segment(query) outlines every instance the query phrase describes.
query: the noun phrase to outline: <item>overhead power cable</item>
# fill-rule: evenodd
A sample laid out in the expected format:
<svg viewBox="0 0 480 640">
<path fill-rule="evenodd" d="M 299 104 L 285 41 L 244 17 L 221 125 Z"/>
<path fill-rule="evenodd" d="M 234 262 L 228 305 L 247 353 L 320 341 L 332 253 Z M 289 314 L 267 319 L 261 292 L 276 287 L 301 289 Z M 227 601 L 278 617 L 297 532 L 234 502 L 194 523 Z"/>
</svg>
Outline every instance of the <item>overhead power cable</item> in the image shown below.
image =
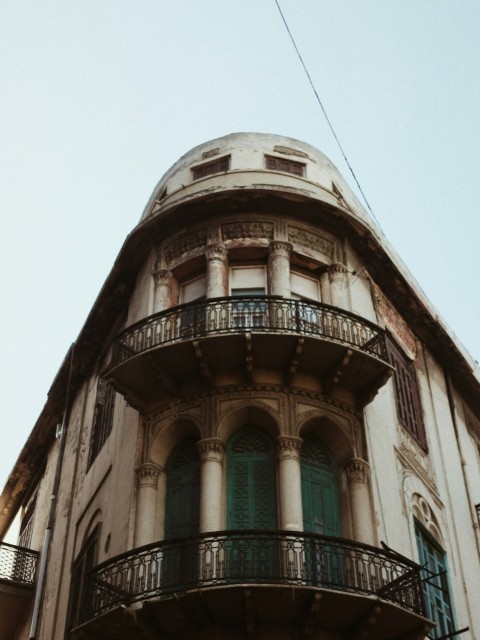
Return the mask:
<svg viewBox="0 0 480 640">
<path fill-rule="evenodd" d="M 375 220 L 380 225 L 371 208 L 352 167 L 349 162 L 341 144 L 336 134 L 332 124 L 327 114 L 308 70 L 295 41 L 279 4 L 278 0 L 274 0 L 288 34 L 297 54 L 303 68 L 320 107 L 332 134 L 349 169 L 351 174 L 368 209 Z"/>
</svg>

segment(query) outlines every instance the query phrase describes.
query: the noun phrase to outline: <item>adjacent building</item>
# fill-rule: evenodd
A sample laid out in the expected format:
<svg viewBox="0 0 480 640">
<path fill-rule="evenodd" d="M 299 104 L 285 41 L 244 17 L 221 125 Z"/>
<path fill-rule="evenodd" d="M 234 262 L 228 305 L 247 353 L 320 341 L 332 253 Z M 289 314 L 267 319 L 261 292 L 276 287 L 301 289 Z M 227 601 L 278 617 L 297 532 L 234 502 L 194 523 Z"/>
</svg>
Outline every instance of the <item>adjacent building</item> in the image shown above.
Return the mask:
<svg viewBox="0 0 480 640">
<path fill-rule="evenodd" d="M 21 527 L 18 545 L 0 545 L 0 640 L 104 639 L 225 640 L 420 640 L 424 638 L 479 638 L 480 379 L 474 363 L 442 321 L 333 164 L 313 146 L 277 135 L 238 133 L 205 143 L 185 154 L 158 183 L 138 225 L 127 238 L 87 320 L 53 381 L 46 404 L 1 495 L 1 534 L 20 513 Z"/>
</svg>

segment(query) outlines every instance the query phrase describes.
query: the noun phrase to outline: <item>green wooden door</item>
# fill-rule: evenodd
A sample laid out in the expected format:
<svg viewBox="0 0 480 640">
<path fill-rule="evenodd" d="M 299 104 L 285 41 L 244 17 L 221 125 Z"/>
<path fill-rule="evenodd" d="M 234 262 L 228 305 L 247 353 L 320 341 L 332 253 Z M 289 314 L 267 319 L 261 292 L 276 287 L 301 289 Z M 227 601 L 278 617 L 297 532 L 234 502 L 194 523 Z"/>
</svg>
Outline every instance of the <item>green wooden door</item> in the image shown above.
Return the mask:
<svg viewBox="0 0 480 640">
<path fill-rule="evenodd" d="M 307 435 L 304 439 L 301 455 L 302 502 L 304 525 L 304 531 L 325 535 L 340 536 L 340 526 L 337 490 L 335 476 L 335 466 L 329 453 L 316 437 Z"/>
<path fill-rule="evenodd" d="M 228 516 L 227 521 L 229 529 L 249 529 L 272 530 L 276 528 L 276 499 L 274 469 L 274 446 L 270 438 L 260 430 L 253 427 L 244 427 L 233 436 L 229 443 L 228 452 Z"/>
<path fill-rule="evenodd" d="M 428 617 L 436 622 L 437 626 L 429 635 L 433 638 L 442 637 L 453 632 L 455 628 L 453 611 L 450 603 L 447 558 L 443 551 L 421 525 L 415 523 L 415 532 L 420 564 L 426 568 L 422 575 L 425 600 Z"/>
<path fill-rule="evenodd" d="M 227 525 L 230 530 L 276 530 L 276 503 L 274 453 L 274 444 L 267 435 L 255 427 L 247 426 L 236 432 L 229 441 L 228 450 L 228 506 Z M 258 533 L 251 536 L 233 536 L 227 544 L 227 577 L 249 581 L 256 581 L 273 577 L 276 573 L 278 562 L 278 551 L 276 541 L 272 538 L 264 538 Z"/>
<path fill-rule="evenodd" d="M 302 446 L 301 461 L 302 502 L 304 526 L 306 532 L 315 533 L 324 536 L 340 536 L 340 529 L 339 506 L 335 475 L 335 464 L 330 454 L 317 437 L 313 435 L 306 435 Z M 341 549 L 318 538 L 307 538 L 305 552 L 305 576 L 308 582 L 320 586 L 338 585 L 343 583 L 345 560 Z"/>
<path fill-rule="evenodd" d="M 165 531 L 165 539 L 178 539 L 178 541 L 169 545 L 163 561 L 163 586 L 183 584 L 187 586 L 195 584 L 197 577 L 197 546 L 190 538 L 198 533 L 199 517 L 200 462 L 194 439 L 190 438 L 181 443 L 173 452 L 167 465 L 167 485 Z"/>
</svg>

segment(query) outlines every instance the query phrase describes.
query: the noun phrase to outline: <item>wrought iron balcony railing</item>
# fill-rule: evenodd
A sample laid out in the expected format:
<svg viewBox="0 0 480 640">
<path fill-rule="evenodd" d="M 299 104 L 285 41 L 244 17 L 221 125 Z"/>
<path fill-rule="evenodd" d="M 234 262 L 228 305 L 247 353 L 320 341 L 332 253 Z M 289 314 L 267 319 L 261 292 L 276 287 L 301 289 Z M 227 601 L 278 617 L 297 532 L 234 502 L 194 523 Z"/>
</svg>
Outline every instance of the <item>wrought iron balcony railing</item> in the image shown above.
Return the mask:
<svg viewBox="0 0 480 640">
<path fill-rule="evenodd" d="M 387 360 L 384 331 L 374 324 L 356 315 L 326 304 L 289 299 L 275 296 L 245 296 L 217 298 L 177 306 L 144 319 L 129 327 L 118 336 L 115 345 L 111 368 L 147 350 L 178 341 L 215 335 L 239 333 L 256 333 L 297 334 L 315 337 L 353 347 L 382 360 Z"/>
<path fill-rule="evenodd" d="M 0 580 L 7 581 L 18 584 L 26 585 L 30 586 L 34 584 L 35 575 L 38 557 L 39 553 L 24 547 L 20 547 L 2 542 L 0 545 Z"/>
<path fill-rule="evenodd" d="M 306 586 L 357 594 L 372 595 L 397 604 L 409 611 L 425 617 L 425 610 L 419 565 L 391 552 L 343 539 L 312 534 L 281 531 L 225 531 L 160 542 L 137 549 L 107 561 L 97 567 L 89 577 L 82 610 L 83 623 L 115 607 L 191 589 L 238 584 L 287 585 Z"/>
</svg>

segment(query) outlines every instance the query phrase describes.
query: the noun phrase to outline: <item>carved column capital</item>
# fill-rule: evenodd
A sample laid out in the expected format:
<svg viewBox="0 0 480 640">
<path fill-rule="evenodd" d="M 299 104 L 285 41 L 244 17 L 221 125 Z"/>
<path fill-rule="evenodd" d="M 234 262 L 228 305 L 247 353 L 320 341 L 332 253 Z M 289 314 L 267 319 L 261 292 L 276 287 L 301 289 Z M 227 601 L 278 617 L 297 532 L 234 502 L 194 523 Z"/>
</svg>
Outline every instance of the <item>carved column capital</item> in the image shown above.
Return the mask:
<svg viewBox="0 0 480 640">
<path fill-rule="evenodd" d="M 271 258 L 282 257 L 289 259 L 291 252 L 293 248 L 292 244 L 286 241 L 274 240 L 269 243 L 269 253 Z"/>
<path fill-rule="evenodd" d="M 218 438 L 209 438 L 198 441 L 196 446 L 200 456 L 201 462 L 212 461 L 222 463 L 224 455 L 225 446 L 222 440 Z"/>
<path fill-rule="evenodd" d="M 164 472 L 163 468 L 153 463 L 145 463 L 136 469 L 138 489 L 148 488 L 152 488 L 156 490 L 158 485 L 158 477 Z"/>
<path fill-rule="evenodd" d="M 347 273 L 347 268 L 344 264 L 340 263 L 332 263 L 329 268 L 328 271 L 331 278 L 338 277 L 339 275 L 343 275 Z"/>
<path fill-rule="evenodd" d="M 212 244 L 208 244 L 205 249 L 205 254 L 207 261 L 219 261 L 223 263 L 227 260 L 227 251 L 224 245 L 216 243 Z"/>
<path fill-rule="evenodd" d="M 370 466 L 365 460 L 358 458 L 352 458 L 346 463 L 345 467 L 347 478 L 349 484 L 356 483 L 366 484 L 368 480 Z"/>
<path fill-rule="evenodd" d="M 302 438 L 295 437 L 291 436 L 279 436 L 277 439 L 277 448 L 278 456 L 280 460 L 285 459 L 291 459 L 300 460 L 300 454 L 303 441 Z"/>
<path fill-rule="evenodd" d="M 158 285 L 170 286 L 173 275 L 172 272 L 166 269 L 156 269 L 153 273 L 154 278 L 155 282 L 155 285 L 160 286 Z"/>
</svg>

